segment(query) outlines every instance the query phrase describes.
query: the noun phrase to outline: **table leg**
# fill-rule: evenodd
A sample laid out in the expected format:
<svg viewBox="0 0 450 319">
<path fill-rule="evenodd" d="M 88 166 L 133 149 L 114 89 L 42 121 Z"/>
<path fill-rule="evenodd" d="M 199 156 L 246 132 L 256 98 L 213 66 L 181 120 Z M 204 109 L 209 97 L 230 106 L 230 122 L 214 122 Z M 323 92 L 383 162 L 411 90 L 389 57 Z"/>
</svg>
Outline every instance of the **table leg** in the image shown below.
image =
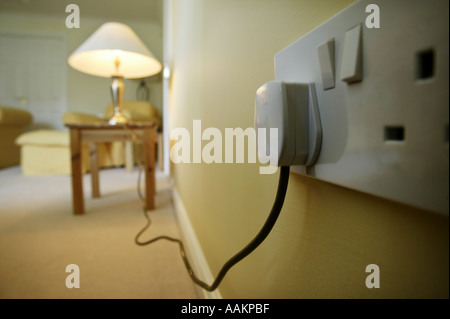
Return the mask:
<svg viewBox="0 0 450 319">
<path fill-rule="evenodd" d="M 100 196 L 99 181 L 99 175 L 98 154 L 98 147 L 97 143 L 94 142 L 89 144 L 90 148 L 90 171 L 91 177 L 92 193 L 92 197 L 95 198 L 99 198 Z"/>
<path fill-rule="evenodd" d="M 70 144 L 71 156 L 72 182 L 72 186 L 73 214 L 84 214 L 84 204 L 82 182 L 82 168 L 81 145 L 81 130 L 74 128 L 70 128 Z"/>
<path fill-rule="evenodd" d="M 154 128 L 145 128 L 143 134 L 144 143 L 145 165 L 145 174 L 146 196 L 146 209 L 150 210 L 154 209 L 155 183 L 155 132 Z"/>
<path fill-rule="evenodd" d="M 125 163 L 126 171 L 128 172 L 132 172 L 134 164 L 133 151 L 133 145 L 132 141 L 125 141 Z"/>
<path fill-rule="evenodd" d="M 157 156 L 158 158 L 158 162 L 159 170 L 162 171 L 164 170 L 163 161 L 163 146 L 162 133 L 158 133 L 157 136 L 157 140 L 158 152 Z"/>
</svg>

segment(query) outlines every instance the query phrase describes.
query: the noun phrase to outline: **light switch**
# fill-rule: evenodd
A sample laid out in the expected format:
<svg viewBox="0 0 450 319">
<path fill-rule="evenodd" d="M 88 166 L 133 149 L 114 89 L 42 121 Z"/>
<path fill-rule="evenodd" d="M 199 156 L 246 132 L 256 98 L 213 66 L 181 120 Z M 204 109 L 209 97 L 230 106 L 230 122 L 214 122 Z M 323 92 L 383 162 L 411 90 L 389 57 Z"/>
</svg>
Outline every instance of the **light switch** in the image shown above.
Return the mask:
<svg viewBox="0 0 450 319">
<path fill-rule="evenodd" d="M 318 46 L 317 50 L 321 72 L 322 84 L 324 90 L 330 89 L 335 87 L 335 42 L 334 37 L 326 42 Z"/>
<path fill-rule="evenodd" d="M 348 84 L 361 81 L 362 79 L 362 64 L 361 41 L 361 23 L 359 25 L 347 31 L 345 35 L 343 53 L 343 57 L 341 71 L 341 80 L 348 83 Z"/>
</svg>

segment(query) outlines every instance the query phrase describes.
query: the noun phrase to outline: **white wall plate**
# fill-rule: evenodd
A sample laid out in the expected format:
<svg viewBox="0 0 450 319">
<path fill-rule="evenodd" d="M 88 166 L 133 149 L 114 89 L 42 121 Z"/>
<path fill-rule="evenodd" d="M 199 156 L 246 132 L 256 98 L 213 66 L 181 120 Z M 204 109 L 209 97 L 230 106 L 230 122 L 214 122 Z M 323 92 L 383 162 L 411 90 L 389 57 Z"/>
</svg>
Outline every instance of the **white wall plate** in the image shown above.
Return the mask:
<svg viewBox="0 0 450 319">
<path fill-rule="evenodd" d="M 449 2 L 445 0 L 376 0 L 378 1 L 358 1 L 275 55 L 275 80 L 288 82 L 315 83 L 323 133 L 322 148 L 316 165 L 306 171 L 306 167 L 293 167 L 292 171 L 310 175 L 323 180 L 418 207 L 448 215 L 449 173 L 449 53 L 448 49 L 449 33 Z M 379 9 L 379 15 L 373 9 L 372 3 Z M 379 28 L 373 27 L 378 21 Z"/>
</svg>

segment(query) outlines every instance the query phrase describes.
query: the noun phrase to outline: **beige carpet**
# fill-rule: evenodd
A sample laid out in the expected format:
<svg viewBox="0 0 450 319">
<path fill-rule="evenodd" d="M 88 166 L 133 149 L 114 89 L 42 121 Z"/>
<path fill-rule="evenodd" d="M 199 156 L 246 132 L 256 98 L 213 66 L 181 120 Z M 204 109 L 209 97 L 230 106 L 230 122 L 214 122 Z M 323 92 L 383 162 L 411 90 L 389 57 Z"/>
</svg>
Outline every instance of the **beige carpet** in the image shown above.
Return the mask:
<svg viewBox="0 0 450 319">
<path fill-rule="evenodd" d="M 71 185 L 70 176 L 23 176 L 19 166 L 0 170 L 0 298 L 147 298 L 174 299 L 197 298 L 194 286 L 189 277 L 179 254 L 178 245 L 167 241 L 161 241 L 142 247 L 134 243 L 135 236 L 146 224 L 137 190 L 137 169 L 130 174 L 121 168 L 100 170 L 100 187 L 102 198 L 91 199 L 90 178 L 88 174 L 83 177 L 86 214 L 79 216 L 72 215 Z M 161 235 L 181 237 L 174 213 L 169 180 L 158 172 L 156 202 L 156 210 L 151 212 L 152 227 L 143 234 L 142 241 Z M 67 288 L 65 283 L 67 277 L 66 266 L 70 264 L 77 264 L 80 270 L 80 288 Z"/>
</svg>

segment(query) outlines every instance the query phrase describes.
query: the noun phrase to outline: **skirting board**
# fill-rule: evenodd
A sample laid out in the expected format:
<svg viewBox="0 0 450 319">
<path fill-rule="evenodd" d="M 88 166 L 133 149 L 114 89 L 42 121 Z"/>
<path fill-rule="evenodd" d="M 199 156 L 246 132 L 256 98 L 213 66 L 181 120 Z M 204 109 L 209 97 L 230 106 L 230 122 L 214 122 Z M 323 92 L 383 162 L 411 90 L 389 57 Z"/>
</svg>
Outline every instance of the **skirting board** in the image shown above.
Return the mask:
<svg viewBox="0 0 450 319">
<path fill-rule="evenodd" d="M 212 274 L 192 226 L 182 201 L 175 187 L 173 189 L 172 196 L 175 208 L 175 212 L 177 220 L 181 229 L 187 256 L 196 276 L 206 283 L 211 284 L 215 279 Z M 199 296 L 203 296 L 204 299 L 223 299 L 217 288 L 214 292 L 210 292 L 196 285 L 197 292 Z"/>
</svg>

